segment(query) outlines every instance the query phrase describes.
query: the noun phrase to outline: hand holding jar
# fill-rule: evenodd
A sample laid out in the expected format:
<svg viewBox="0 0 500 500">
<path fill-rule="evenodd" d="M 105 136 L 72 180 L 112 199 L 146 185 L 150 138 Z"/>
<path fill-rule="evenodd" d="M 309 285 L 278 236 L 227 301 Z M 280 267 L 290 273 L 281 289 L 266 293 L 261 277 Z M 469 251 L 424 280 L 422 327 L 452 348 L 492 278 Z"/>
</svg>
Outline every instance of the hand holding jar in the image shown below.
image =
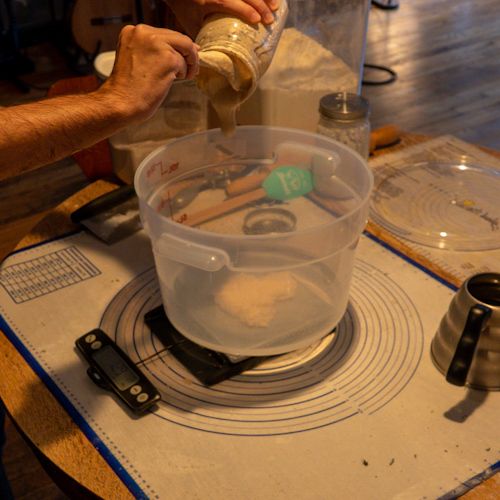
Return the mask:
<svg viewBox="0 0 500 500">
<path fill-rule="evenodd" d="M 253 94 L 259 81 L 270 65 L 286 21 L 288 10 L 287 0 L 281 0 L 277 10 L 272 14 L 273 22 L 267 26 L 261 23 L 248 23 L 232 15 L 220 14 L 213 14 L 207 17 L 195 40 L 199 47 L 200 69 L 197 79 L 198 86 L 208 97 L 219 118 L 221 129 L 227 135 L 231 134 L 236 126 L 236 112 L 241 104 Z"/>
<path fill-rule="evenodd" d="M 201 28 L 206 18 L 212 14 L 219 13 L 237 17 L 246 22 L 254 24 L 261 22 L 264 24 L 271 24 L 274 20 L 273 12 L 277 10 L 279 6 L 279 0 L 164 0 L 174 14 L 177 20 L 186 33 L 194 39 Z"/>
</svg>

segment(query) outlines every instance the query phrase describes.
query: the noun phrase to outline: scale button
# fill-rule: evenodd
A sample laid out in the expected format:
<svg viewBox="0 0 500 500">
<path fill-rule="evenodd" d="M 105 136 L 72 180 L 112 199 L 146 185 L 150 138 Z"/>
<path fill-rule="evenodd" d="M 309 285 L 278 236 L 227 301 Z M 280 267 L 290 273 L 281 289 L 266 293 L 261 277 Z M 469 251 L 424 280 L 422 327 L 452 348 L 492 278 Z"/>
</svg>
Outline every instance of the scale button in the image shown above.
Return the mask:
<svg viewBox="0 0 500 500">
<path fill-rule="evenodd" d="M 139 403 L 143 403 L 149 399 L 149 395 L 143 392 L 144 393 L 139 394 L 136 399 Z"/>
<path fill-rule="evenodd" d="M 85 342 L 89 343 L 89 344 L 93 343 L 96 339 L 96 336 L 94 334 L 90 334 L 85 337 Z"/>
<path fill-rule="evenodd" d="M 102 342 L 100 341 L 96 341 L 92 343 L 90 347 L 94 350 L 98 350 L 99 349 L 102 347 Z"/>
<path fill-rule="evenodd" d="M 139 385 L 135 385 L 130 388 L 130 393 L 135 396 L 136 395 L 137 395 L 142 391 L 142 387 Z"/>
</svg>

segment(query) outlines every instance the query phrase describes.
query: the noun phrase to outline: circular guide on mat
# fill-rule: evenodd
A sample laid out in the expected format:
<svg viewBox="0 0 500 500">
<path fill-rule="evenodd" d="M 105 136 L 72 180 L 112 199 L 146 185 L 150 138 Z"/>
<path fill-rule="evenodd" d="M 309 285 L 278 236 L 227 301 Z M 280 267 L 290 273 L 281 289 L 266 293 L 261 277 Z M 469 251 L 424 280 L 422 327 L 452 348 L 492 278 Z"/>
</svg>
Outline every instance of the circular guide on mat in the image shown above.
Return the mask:
<svg viewBox="0 0 500 500">
<path fill-rule="evenodd" d="M 420 317 L 411 299 L 400 286 L 372 265 L 360 260 L 354 270 L 349 307 L 335 331 L 307 348 L 270 359 L 250 370 L 214 386 L 207 387 L 196 381 L 183 365 L 169 353 L 144 323 L 144 314 L 162 303 L 154 269 L 147 271 L 127 284 L 110 303 L 101 320 L 101 329 L 116 332 L 115 340 L 160 391 L 162 399 L 154 414 L 160 421 L 167 421 L 184 427 L 216 434 L 247 436 L 272 436 L 298 433 L 336 424 L 346 420 L 375 413 L 391 403 L 413 378 L 423 353 L 423 332 Z"/>
<path fill-rule="evenodd" d="M 370 212 L 372 220 L 395 235 L 415 243 L 437 248 L 461 251 L 480 251 L 500 248 L 500 172 L 494 169 L 471 164 L 435 162 L 420 162 L 398 167 L 385 166 L 375 172 L 376 178 Z"/>
</svg>

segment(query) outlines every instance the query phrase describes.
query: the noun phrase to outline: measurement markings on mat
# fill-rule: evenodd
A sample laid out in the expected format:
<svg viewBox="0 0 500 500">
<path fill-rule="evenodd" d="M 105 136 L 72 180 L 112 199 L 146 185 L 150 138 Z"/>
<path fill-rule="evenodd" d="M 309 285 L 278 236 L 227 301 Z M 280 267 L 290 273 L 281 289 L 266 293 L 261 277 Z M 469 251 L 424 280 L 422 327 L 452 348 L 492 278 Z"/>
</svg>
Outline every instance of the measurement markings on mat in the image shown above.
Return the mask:
<svg viewBox="0 0 500 500">
<path fill-rule="evenodd" d="M 67 248 L 38 257 L 21 263 L 8 266 L 0 270 L 0 283 L 15 303 L 22 303 L 45 295 L 99 275 L 101 271 L 88 260 L 74 245 Z"/>
</svg>

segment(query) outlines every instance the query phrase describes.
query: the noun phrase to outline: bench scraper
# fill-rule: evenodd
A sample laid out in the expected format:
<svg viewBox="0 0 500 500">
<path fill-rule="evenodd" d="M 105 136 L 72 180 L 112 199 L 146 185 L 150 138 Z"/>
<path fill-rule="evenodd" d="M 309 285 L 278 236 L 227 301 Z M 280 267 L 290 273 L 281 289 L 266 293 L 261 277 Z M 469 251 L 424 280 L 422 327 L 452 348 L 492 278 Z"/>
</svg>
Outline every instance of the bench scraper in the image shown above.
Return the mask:
<svg viewBox="0 0 500 500">
<path fill-rule="evenodd" d="M 126 185 L 114 190 L 99 197 L 76 210 L 71 215 L 72 222 L 83 225 L 86 228 L 93 234 L 109 245 L 117 242 L 129 236 L 138 231 L 142 228 L 139 213 L 138 199 L 135 193 L 133 186 Z"/>
</svg>

